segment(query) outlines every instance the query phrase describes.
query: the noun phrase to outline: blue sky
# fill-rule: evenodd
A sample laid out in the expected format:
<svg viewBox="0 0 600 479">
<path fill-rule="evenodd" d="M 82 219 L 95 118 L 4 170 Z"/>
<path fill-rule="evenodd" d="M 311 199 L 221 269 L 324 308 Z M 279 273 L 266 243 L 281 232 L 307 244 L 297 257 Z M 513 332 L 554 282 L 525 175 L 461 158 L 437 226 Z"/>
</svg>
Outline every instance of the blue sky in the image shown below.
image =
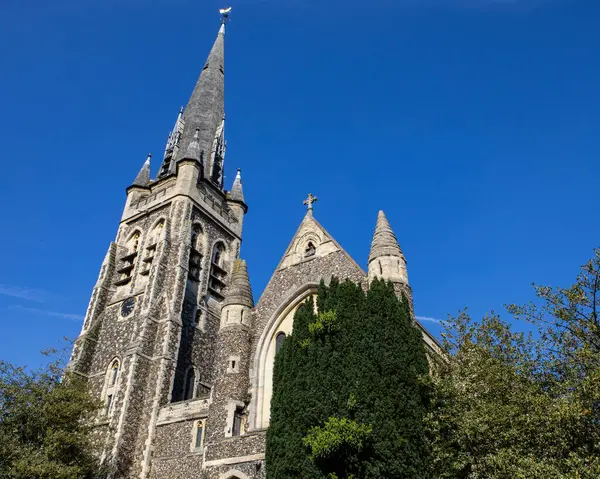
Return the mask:
<svg viewBox="0 0 600 479">
<path fill-rule="evenodd" d="M 301 202 L 309 191 L 319 196 L 314 215 L 364 268 L 378 209 L 384 209 L 407 257 L 417 315 L 440 319 L 468 305 L 473 316 L 532 298 L 531 282 L 560 285 L 569 283 L 600 241 L 597 202 L 600 117 L 599 2 L 570 0 L 382 0 L 377 2 L 296 0 L 230 0 L 234 8 L 226 39 L 227 185 L 241 166 L 249 212 L 246 218 L 242 255 L 247 259 L 256 300 L 305 213 Z M 4 159 L 0 194 L 4 215 L 0 246 L 0 359 L 36 366 L 41 360 L 38 351 L 65 336 L 76 337 L 105 252 L 115 233 L 125 199 L 125 192 L 150 150 L 158 161 L 178 110 L 187 100 L 219 26 L 218 1 L 165 0 L 7 1 L 0 8 L 0 128 Z M 437 323 L 426 322 L 437 333 Z"/>
</svg>

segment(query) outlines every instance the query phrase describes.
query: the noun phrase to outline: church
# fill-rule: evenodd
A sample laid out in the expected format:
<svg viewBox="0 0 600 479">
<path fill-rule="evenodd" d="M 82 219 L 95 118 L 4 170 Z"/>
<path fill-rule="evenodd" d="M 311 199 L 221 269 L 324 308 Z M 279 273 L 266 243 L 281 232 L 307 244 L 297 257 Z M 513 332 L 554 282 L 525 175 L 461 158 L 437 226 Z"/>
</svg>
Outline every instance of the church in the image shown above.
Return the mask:
<svg viewBox="0 0 600 479">
<path fill-rule="evenodd" d="M 378 213 L 366 273 L 312 215 L 315 197 L 309 194 L 305 202 L 308 211 L 284 252 L 264 291 L 255 303 L 245 261 L 239 257 L 244 218 L 247 210 L 239 169 L 230 190 L 224 189 L 223 177 L 226 145 L 224 134 L 224 67 L 225 17 L 186 107 L 178 113 L 156 179 L 151 179 L 149 157 L 128 190 L 115 241 L 110 244 L 93 290 L 81 332 L 75 343 L 68 369 L 86 380 L 93 395 L 104 404 L 95 421 L 94 440 L 114 478 L 141 479 L 243 479 L 264 477 L 265 438 L 269 420 L 274 358 L 283 339 L 291 331 L 295 309 L 308 297 L 314 294 L 321 279 L 328 283 L 332 276 L 365 284 L 377 277 L 392 281 L 398 292 L 410 293 L 405 257 L 383 212 Z M 419 324 L 429 353 L 440 351 L 435 339 Z"/>
</svg>

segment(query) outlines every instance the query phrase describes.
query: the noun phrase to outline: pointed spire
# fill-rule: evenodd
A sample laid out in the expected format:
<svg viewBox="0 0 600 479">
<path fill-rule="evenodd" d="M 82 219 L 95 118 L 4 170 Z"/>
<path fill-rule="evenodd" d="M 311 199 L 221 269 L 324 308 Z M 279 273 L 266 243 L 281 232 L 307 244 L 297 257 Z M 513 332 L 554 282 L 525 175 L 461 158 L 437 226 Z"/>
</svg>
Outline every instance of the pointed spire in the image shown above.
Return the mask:
<svg viewBox="0 0 600 479">
<path fill-rule="evenodd" d="M 369 258 L 369 262 L 376 258 L 383 256 L 393 256 L 404 257 L 397 240 L 383 211 L 379 210 L 375 231 L 373 237 Z"/>
<path fill-rule="evenodd" d="M 150 182 L 150 166 L 151 154 L 148 154 L 147 158 L 145 162 L 136 177 L 132 185 L 135 186 L 147 187 Z"/>
<path fill-rule="evenodd" d="M 224 117 L 224 47 L 225 25 L 223 22 L 220 27 L 217 37 L 183 114 L 184 124 L 178 159 L 183 158 L 189 144 L 192 140 L 195 131 L 200 132 L 197 139 L 200 153 L 205 158 L 209 158 L 219 128 Z M 204 165 L 206 178 L 211 178 L 211 168 L 210 161 L 206 160 Z"/>
<path fill-rule="evenodd" d="M 244 203 L 244 197 L 241 178 L 241 169 L 238 169 L 232 187 L 230 194 L 232 200 L 237 201 Z"/>
<path fill-rule="evenodd" d="M 238 259 L 235 264 L 233 273 L 231 277 L 230 283 L 225 294 L 225 298 L 222 304 L 223 307 L 231 304 L 242 305 L 252 308 L 254 306 L 251 288 L 246 263 L 244 260 Z"/>
<path fill-rule="evenodd" d="M 379 211 L 378 217 L 370 251 L 368 267 L 368 274 L 370 282 L 376 278 L 387 280 L 404 285 L 408 285 L 408 277 L 405 258 L 402 252 L 395 236 L 383 211 Z"/>
<path fill-rule="evenodd" d="M 193 159 L 201 162 L 201 154 L 199 142 L 199 128 L 197 128 L 195 132 L 191 142 L 189 143 L 185 152 L 180 159 Z"/>
</svg>

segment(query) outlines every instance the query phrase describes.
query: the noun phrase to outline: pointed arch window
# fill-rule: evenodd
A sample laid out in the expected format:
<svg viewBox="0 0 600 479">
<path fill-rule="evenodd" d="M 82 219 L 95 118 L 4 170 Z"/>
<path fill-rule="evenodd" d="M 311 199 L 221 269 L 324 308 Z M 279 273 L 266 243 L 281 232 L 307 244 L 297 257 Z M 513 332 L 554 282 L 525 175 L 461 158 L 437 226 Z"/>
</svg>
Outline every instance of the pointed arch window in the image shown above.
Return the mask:
<svg viewBox="0 0 600 479">
<path fill-rule="evenodd" d="M 316 249 L 312 241 L 309 241 L 305 250 L 305 257 L 311 257 L 315 255 L 316 251 Z"/>
<path fill-rule="evenodd" d="M 118 359 L 114 359 L 110 364 L 106 373 L 103 397 L 104 405 L 104 414 L 108 416 L 113 412 L 120 371 L 120 362 Z"/>
<path fill-rule="evenodd" d="M 197 452 L 201 450 L 203 444 L 204 438 L 205 420 L 198 420 L 194 422 L 192 431 L 192 435 L 191 452 Z"/>
<path fill-rule="evenodd" d="M 202 255 L 203 233 L 201 226 L 198 224 L 193 224 L 190 242 L 190 254 L 188 272 L 188 278 L 193 281 L 197 282 L 200 280 L 201 266 L 203 256 Z"/>
<path fill-rule="evenodd" d="M 138 255 L 141 238 L 141 233 L 138 231 L 133 232 L 125 244 L 125 254 L 119 259 L 120 263 L 117 272 L 120 275 L 118 280 L 114 283 L 118 286 L 124 285 L 130 282 L 132 278 L 132 275 Z"/>
<path fill-rule="evenodd" d="M 154 227 L 151 232 L 146 242 L 147 245 L 144 249 L 144 254 L 142 272 L 141 270 L 140 275 L 149 275 L 152 264 L 156 254 L 157 246 L 164 228 L 165 226 L 165 220 L 160 220 Z"/>
<path fill-rule="evenodd" d="M 286 334 L 284 332 L 280 332 L 276 335 L 275 344 L 275 354 L 277 354 L 280 350 L 286 338 Z"/>
<path fill-rule="evenodd" d="M 211 257 L 211 266 L 209 283 L 208 287 L 210 292 L 216 299 L 220 301 L 223 299 L 222 292 L 225 286 L 225 280 L 227 273 L 225 259 L 226 251 L 225 246 L 222 242 L 218 242 L 214 245 Z"/>
</svg>

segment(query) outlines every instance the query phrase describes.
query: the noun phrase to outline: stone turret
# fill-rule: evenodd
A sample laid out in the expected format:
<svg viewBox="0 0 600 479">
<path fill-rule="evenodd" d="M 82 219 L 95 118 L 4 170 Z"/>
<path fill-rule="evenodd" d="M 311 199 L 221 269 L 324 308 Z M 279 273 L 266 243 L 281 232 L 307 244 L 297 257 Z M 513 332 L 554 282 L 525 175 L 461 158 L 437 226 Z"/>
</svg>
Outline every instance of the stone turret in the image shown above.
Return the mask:
<svg viewBox="0 0 600 479">
<path fill-rule="evenodd" d="M 245 435 L 248 401 L 250 360 L 251 314 L 254 304 L 246 264 L 244 260 L 237 260 L 222 304 L 220 330 L 218 336 L 218 354 L 216 360 L 215 381 L 207 426 L 206 456 L 208 460 L 222 460 L 223 444 L 231 437 Z"/>
<path fill-rule="evenodd" d="M 396 238 L 383 211 L 379 211 L 378 217 L 370 251 L 368 267 L 368 276 L 370 282 L 376 278 L 384 279 L 403 286 L 408 286 L 408 277 L 407 273 L 406 260 Z"/>
</svg>

